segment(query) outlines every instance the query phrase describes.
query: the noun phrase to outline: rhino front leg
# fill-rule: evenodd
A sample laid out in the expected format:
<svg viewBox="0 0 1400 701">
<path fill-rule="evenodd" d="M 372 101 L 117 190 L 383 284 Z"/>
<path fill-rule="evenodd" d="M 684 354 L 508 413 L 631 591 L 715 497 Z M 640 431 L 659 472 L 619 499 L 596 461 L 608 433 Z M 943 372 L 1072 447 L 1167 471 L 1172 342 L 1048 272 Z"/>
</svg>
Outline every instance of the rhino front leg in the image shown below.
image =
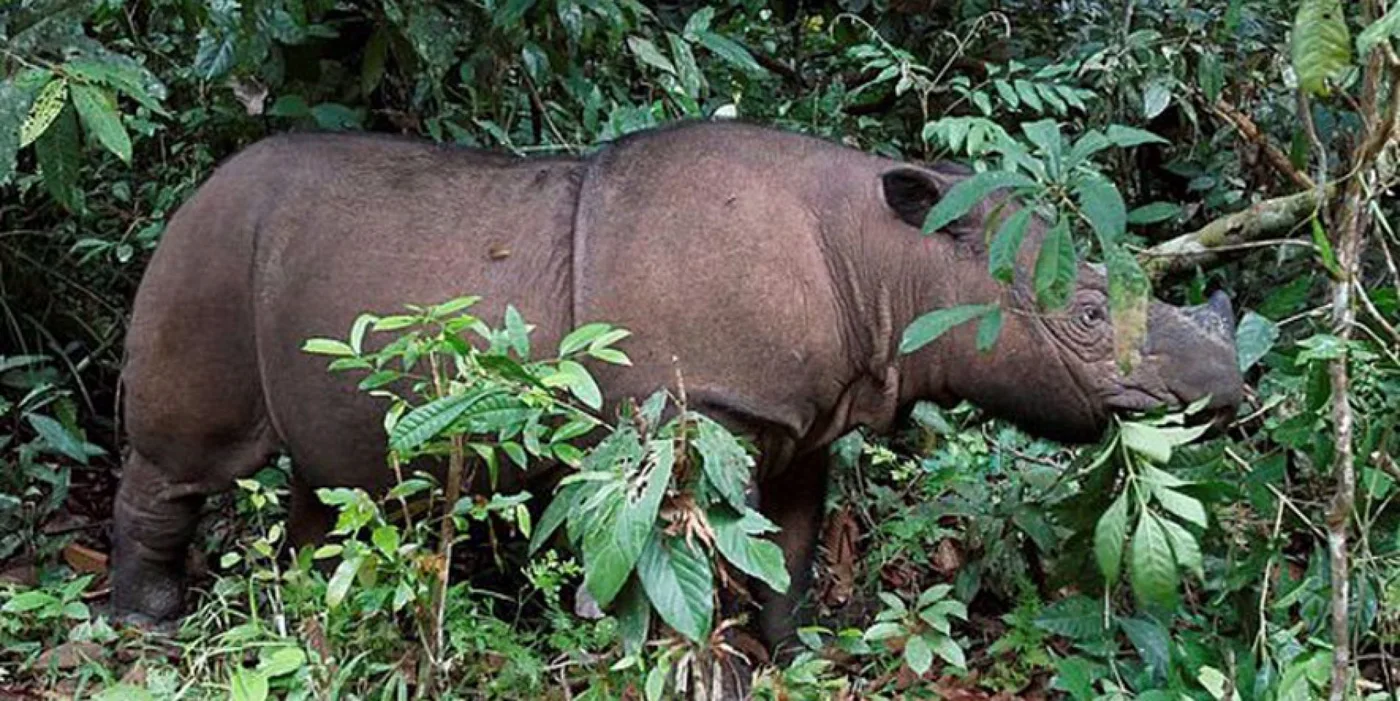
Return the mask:
<svg viewBox="0 0 1400 701">
<path fill-rule="evenodd" d="M 827 451 L 815 451 L 795 459 L 790 466 L 761 486 L 759 495 L 761 512 L 782 530 L 773 537 L 784 553 L 790 577 L 790 585 L 787 592 L 780 594 L 761 584 L 756 588 L 760 607 L 759 623 L 765 642 L 781 656 L 783 647 L 793 642 L 797 628 L 801 625 L 812 578 L 812 565 L 822 524 L 824 503 L 828 485 L 829 465 Z"/>
</svg>

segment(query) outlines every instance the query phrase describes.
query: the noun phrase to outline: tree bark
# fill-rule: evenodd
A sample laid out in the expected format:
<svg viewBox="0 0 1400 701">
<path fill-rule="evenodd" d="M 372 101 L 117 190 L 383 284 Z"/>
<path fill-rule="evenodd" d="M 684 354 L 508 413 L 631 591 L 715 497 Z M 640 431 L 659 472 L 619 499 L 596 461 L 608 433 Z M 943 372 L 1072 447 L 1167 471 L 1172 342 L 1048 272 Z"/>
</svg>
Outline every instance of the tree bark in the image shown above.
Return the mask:
<svg viewBox="0 0 1400 701">
<path fill-rule="evenodd" d="M 1173 274 L 1189 271 L 1198 266 L 1208 267 L 1219 263 L 1224 253 L 1223 249 L 1258 240 L 1268 236 L 1290 231 L 1318 209 L 1318 194 L 1316 190 L 1306 190 L 1295 194 L 1261 201 L 1241 211 L 1218 218 L 1198 230 L 1163 242 L 1140 253 L 1138 259 L 1151 279 L 1158 280 Z"/>
</svg>

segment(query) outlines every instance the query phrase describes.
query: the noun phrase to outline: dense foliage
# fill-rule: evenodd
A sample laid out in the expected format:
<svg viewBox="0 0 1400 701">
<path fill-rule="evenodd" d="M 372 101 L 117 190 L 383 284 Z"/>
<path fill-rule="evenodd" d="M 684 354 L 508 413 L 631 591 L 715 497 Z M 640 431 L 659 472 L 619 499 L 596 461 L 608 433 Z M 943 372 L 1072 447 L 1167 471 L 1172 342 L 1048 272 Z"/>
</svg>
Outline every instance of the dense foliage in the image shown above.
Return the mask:
<svg viewBox="0 0 1400 701">
<path fill-rule="evenodd" d="M 709 665 L 747 654 L 759 664 L 752 691 L 765 699 L 846 696 L 1262 699 L 1397 698 L 1400 624 L 1400 239 L 1392 225 L 1400 11 L 1381 2 L 1237 0 L 864 0 L 643 4 L 635 0 L 243 0 L 17 0 L 0 6 L 0 684 L 0 694 L 125 698 L 384 698 L 436 691 L 457 696 L 632 698 L 696 692 L 711 680 Z M 625 331 L 588 327 L 533 362 L 523 319 L 469 319 L 463 301 L 358 323 L 348 339 L 309 341 L 372 391 L 409 376 L 422 384 L 394 410 L 387 466 L 422 451 L 495 472 L 548 455 L 580 468 L 537 525 L 517 492 L 458 502 L 453 489 L 405 475 L 386 501 L 345 489 L 322 493 L 341 515 L 331 544 L 296 554 L 285 543 L 286 464 L 272 465 L 211 508 L 199 546 L 200 601 L 175 632 L 114 628 L 91 603 L 103 600 L 110 502 L 118 461 L 117 378 L 129 299 L 169 217 L 220 160 L 261 136 L 290 129 L 377 130 L 523 154 L 584 152 L 619 135 L 675 120 L 737 118 L 799 130 L 898 158 L 964 160 L 980 172 L 929 214 L 931 231 L 995 188 L 1013 188 L 1056 225 L 1035 263 L 1035 293 L 1048 308 L 1063 301 L 1077 259 L 1106 263 L 1122 362 L 1127 363 L 1148 293 L 1191 304 L 1223 287 L 1242 312 L 1237 339 L 1249 400 L 1225 436 L 1203 442 L 1174 415 L 1124 419 L 1102 444 L 1076 451 L 1034 440 L 965 408 L 921 407 L 893 439 L 852 434 L 832 448 L 843 466 L 829 508 L 816 594 L 819 617 L 796 658 L 767 665 L 711 601 L 735 569 L 781 585 L 764 521 L 741 500 L 750 458 L 744 445 L 701 416 L 657 426 L 659 394 L 629 423 L 589 413 L 598 392 L 581 361 L 625 362 Z M 908 350 L 963 322 L 979 324 L 979 343 L 994 343 L 1002 310 L 994 306 L 933 310 L 904 332 Z M 1004 280 L 1026 224 L 1012 216 L 989 232 L 992 275 Z M 634 535 L 620 554 L 590 543 L 588 534 L 626 524 Z M 398 499 L 432 494 L 448 518 L 414 519 Z M 568 603 L 582 585 L 614 616 L 580 618 Z M 375 329 L 408 339 L 370 358 L 358 340 Z M 447 337 L 476 331 L 490 348 L 466 349 Z M 462 570 L 432 564 L 456 543 Z M 592 447 L 577 439 L 595 430 L 610 437 Z"/>
</svg>

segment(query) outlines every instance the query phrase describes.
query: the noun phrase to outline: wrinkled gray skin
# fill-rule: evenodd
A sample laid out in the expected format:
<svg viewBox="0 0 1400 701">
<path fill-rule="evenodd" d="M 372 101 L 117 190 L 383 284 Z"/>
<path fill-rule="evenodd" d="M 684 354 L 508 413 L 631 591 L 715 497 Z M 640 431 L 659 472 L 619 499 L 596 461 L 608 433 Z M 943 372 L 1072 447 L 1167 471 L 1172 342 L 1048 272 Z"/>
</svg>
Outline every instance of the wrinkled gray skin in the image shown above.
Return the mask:
<svg viewBox="0 0 1400 701">
<path fill-rule="evenodd" d="M 753 437 L 762 450 L 757 496 L 762 511 L 778 524 L 795 585 L 785 597 L 764 591 L 759 625 L 770 644 L 787 638 L 796 623 L 794 605 L 807 583 L 827 482 L 827 444 L 858 424 L 884 431 L 915 400 L 970 401 L 1045 438 L 1088 442 L 1101 436 L 1111 411 L 1177 404 L 1210 394 L 1214 406 L 1231 409 L 1240 398 L 1229 303 L 1221 295 L 1199 309 L 1153 303 L 1141 363 L 1125 378 L 1113 360 L 1103 277 L 1086 265 L 1068 310 L 1049 316 L 1030 313 L 1022 280 L 994 351 L 975 350 L 975 324 L 965 325 L 910 356 L 896 354 L 906 324 L 930 308 L 998 300 L 1000 287 L 988 276 L 982 232 L 992 204 L 987 202 L 947 230 L 925 238 L 917 229 L 929 207 L 962 176 L 960 170 L 903 164 L 810 138 L 746 125 L 710 123 L 633 135 L 585 159 L 514 159 L 380 136 L 282 135 L 252 146 L 222 166 L 173 219 L 138 291 L 127 344 L 125 424 L 131 448 L 115 506 L 114 608 L 137 618 L 167 619 L 181 613 L 184 559 L 202 499 L 253 473 L 280 449 L 294 459 L 292 537 L 306 543 L 323 535 L 330 518 L 310 490 L 329 485 L 385 489 L 383 405 L 355 390 L 356 377 L 326 372 L 324 359 L 298 351 L 308 336 L 342 336 L 358 314 L 479 293 L 488 320 L 512 302 L 533 325 L 535 348 L 553 348 L 566 330 L 589 321 L 609 321 L 636 333 L 622 345 L 636 366 L 594 368 L 610 404 L 672 385 L 680 368 L 692 406 Z M 1027 270 L 1044 227 L 1035 225 L 1021 254 Z"/>
</svg>

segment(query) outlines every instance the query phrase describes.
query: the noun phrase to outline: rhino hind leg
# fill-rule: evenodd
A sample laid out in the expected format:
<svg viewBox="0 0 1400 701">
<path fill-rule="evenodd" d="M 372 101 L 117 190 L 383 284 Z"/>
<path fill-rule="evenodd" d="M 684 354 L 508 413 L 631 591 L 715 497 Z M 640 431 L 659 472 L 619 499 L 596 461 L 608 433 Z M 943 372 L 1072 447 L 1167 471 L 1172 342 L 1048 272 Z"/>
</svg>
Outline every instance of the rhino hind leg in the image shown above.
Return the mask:
<svg viewBox="0 0 1400 701">
<path fill-rule="evenodd" d="M 788 592 L 780 594 L 758 583 L 757 592 L 760 605 L 759 626 L 766 643 L 777 652 L 777 659 L 783 659 L 787 648 L 792 646 L 797 628 L 801 625 L 812 579 L 812 566 L 822 525 L 829 470 L 828 457 L 823 449 L 798 458 L 785 470 L 774 478 L 770 488 L 760 487 L 760 511 L 781 529 L 773 538 L 785 555 L 790 578 Z"/>
<path fill-rule="evenodd" d="M 232 488 L 235 479 L 247 476 L 266 464 L 273 451 L 270 441 L 260 439 L 244 444 L 210 452 L 202 465 L 186 464 L 175 466 L 161 464 L 133 449 L 127 458 L 114 505 L 114 519 L 111 608 L 118 618 L 133 623 L 161 623 L 180 617 L 184 611 L 188 549 L 194 537 L 205 497 Z"/>
</svg>

